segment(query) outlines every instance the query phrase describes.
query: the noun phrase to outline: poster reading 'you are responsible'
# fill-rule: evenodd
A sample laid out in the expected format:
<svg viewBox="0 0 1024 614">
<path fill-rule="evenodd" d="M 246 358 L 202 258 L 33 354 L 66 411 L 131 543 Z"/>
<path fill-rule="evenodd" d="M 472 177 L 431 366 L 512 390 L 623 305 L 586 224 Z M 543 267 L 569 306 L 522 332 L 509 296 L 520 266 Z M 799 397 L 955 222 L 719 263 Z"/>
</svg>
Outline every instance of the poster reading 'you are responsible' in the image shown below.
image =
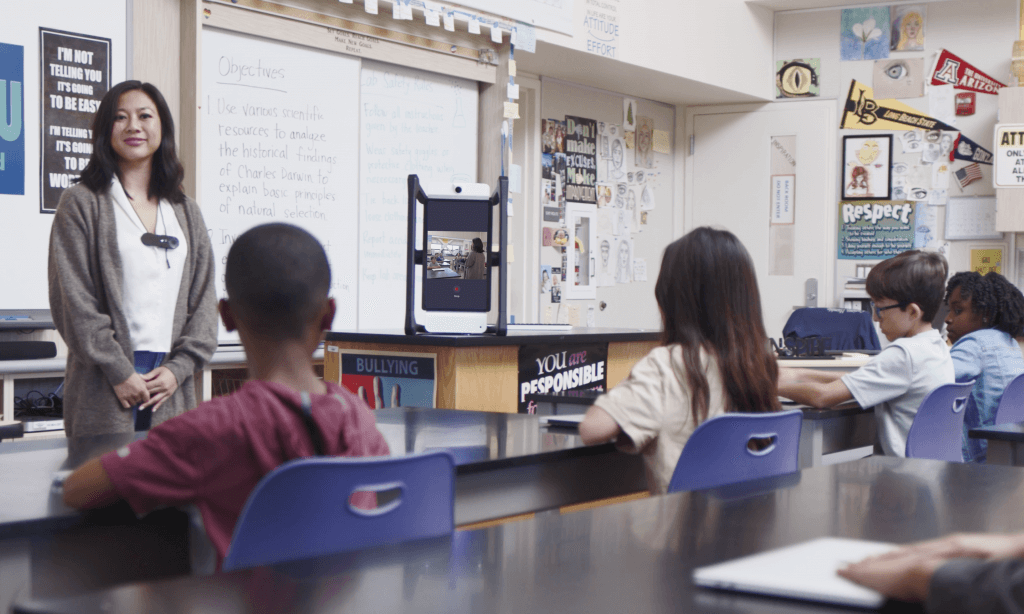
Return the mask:
<svg viewBox="0 0 1024 614">
<path fill-rule="evenodd" d="M 914 203 L 909 201 L 855 201 L 839 203 L 838 259 L 886 259 L 913 248 L 915 235 L 915 212 Z"/>
<path fill-rule="evenodd" d="M 92 152 L 91 129 L 92 120 L 102 98 L 110 88 L 111 68 L 111 43 L 109 39 L 40 28 L 41 140 L 41 172 L 40 213 L 54 213 L 62 191 L 74 183 L 88 162 Z"/>
</svg>

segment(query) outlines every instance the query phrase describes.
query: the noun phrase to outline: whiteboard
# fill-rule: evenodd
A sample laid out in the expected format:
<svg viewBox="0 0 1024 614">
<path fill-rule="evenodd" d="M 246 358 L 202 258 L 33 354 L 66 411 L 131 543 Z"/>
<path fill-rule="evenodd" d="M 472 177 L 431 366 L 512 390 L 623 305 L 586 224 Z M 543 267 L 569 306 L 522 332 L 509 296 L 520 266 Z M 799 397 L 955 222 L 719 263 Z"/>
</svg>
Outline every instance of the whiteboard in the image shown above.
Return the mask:
<svg viewBox="0 0 1024 614">
<path fill-rule="evenodd" d="M 3 16 L 0 20 L 0 42 L 21 47 L 23 51 L 23 118 L 24 156 L 24 194 L 0 194 L 0 210 L 3 216 L 0 226 L 0 300 L 0 309 L 48 309 L 47 263 L 48 259 L 48 242 L 53 214 L 40 212 L 41 83 L 39 71 L 47 69 L 40 66 L 40 27 L 72 33 L 110 39 L 110 81 L 112 85 L 126 79 L 127 39 L 127 0 L 97 0 L 90 2 L 75 0 L 49 0 L 43 9 L 38 2 L 3 2 Z M 2 96 L 9 96 L 10 86 L 9 82 L 0 92 Z M 8 123 L 10 118 L 5 114 L 1 121 Z M 11 60 L 0 57 L 0 62 Z"/>
<path fill-rule="evenodd" d="M 360 61 L 346 56 L 205 27 L 202 40 L 201 153 L 201 207 L 209 230 L 218 271 L 217 296 L 226 297 L 223 272 L 227 254 L 234 238 L 255 225 L 274 222 L 292 223 L 309 231 L 324 245 L 332 268 L 331 294 L 337 301 L 336 329 L 356 327 L 357 283 L 354 261 L 358 239 L 358 90 Z M 224 331 L 221 323 L 220 341 L 238 339 Z"/>
<path fill-rule="evenodd" d="M 358 327 L 362 329 L 401 328 L 404 324 L 408 195 L 407 180 L 408 174 L 417 174 L 422 182 L 475 182 L 477 175 L 477 126 L 478 92 L 476 82 L 383 63 L 364 61 L 361 76 L 359 263 L 359 302 Z M 334 328 L 345 328 L 337 319 Z"/>
</svg>

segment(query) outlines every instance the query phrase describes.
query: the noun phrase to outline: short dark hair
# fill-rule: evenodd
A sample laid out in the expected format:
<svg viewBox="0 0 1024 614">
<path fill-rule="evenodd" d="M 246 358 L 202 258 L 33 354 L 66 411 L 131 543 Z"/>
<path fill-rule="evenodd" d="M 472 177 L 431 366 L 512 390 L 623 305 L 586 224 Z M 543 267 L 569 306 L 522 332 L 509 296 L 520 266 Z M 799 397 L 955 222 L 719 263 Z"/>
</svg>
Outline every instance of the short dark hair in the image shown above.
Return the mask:
<svg viewBox="0 0 1024 614">
<path fill-rule="evenodd" d="M 330 268 L 325 251 L 317 239 L 303 229 L 283 223 L 273 223 L 254 227 L 236 238 L 229 251 L 225 271 L 225 278 L 229 303 L 236 317 L 261 334 L 276 340 L 300 339 L 328 296 L 331 278 Z"/>
<path fill-rule="evenodd" d="M 948 264 L 940 253 L 917 250 L 909 250 L 886 260 L 872 267 L 867 278 L 866 287 L 868 295 L 875 299 L 889 299 L 906 304 L 915 303 L 921 308 L 923 321 L 929 322 L 933 320 L 943 301 L 946 277 L 948 273 Z"/>
<path fill-rule="evenodd" d="M 165 99 L 154 85 L 135 80 L 128 80 L 115 85 L 103 97 L 92 122 L 92 138 L 93 150 L 88 164 L 81 174 L 79 181 L 96 194 L 108 191 L 113 176 L 119 172 L 118 158 L 111 142 L 111 134 L 117 113 L 120 97 L 129 91 L 140 90 L 153 100 L 161 123 L 161 144 L 154 154 L 148 196 L 163 199 L 180 204 L 186 199 L 181 187 L 184 176 L 184 169 L 177 156 L 174 135 L 174 121 Z"/>
<path fill-rule="evenodd" d="M 1021 336 L 1024 331 L 1024 294 L 1000 273 L 990 272 L 983 276 L 974 271 L 956 273 L 950 279 L 946 287 L 945 301 L 948 302 L 953 291 L 959 288 L 961 299 L 970 301 L 972 310 L 983 318 L 986 327 L 997 329 L 1016 337 Z"/>
</svg>

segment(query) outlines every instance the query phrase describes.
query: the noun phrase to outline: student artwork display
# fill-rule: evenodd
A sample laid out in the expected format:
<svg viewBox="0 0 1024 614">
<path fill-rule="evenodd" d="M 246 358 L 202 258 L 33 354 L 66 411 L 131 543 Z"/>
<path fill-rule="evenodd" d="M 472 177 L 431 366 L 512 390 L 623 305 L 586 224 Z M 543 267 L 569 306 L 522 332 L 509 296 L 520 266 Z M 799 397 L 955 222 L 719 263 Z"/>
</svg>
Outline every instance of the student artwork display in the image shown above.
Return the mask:
<svg viewBox="0 0 1024 614">
<path fill-rule="evenodd" d="M 820 96 L 820 58 L 807 58 L 809 59 L 777 60 L 775 78 L 777 99 L 804 98 Z"/>
<path fill-rule="evenodd" d="M 617 238 L 613 236 L 598 234 L 596 240 L 598 246 L 597 275 L 597 285 L 601 287 L 615 286 L 615 274 L 613 254 L 617 253 Z"/>
<path fill-rule="evenodd" d="M 941 130 L 956 131 L 956 128 L 924 114 L 910 106 L 895 99 L 876 99 L 872 88 L 852 79 L 839 128 L 848 129 L 875 130 L 909 130 L 919 128 L 929 130 Z"/>
<path fill-rule="evenodd" d="M 989 94 L 997 94 L 998 90 L 1007 86 L 993 78 L 958 56 L 944 49 L 940 53 L 935 65 L 935 69 L 931 77 L 931 85 L 938 85 L 948 84 L 959 90 L 966 90 Z"/>
<path fill-rule="evenodd" d="M 625 98 L 623 102 L 623 122 L 622 127 L 624 132 L 631 132 L 635 131 L 637 118 L 637 107 L 636 100 L 627 98 Z"/>
<path fill-rule="evenodd" d="M 927 6 L 922 4 L 898 5 L 890 7 L 891 35 L 891 51 L 923 51 L 925 39 L 925 23 L 927 12 Z"/>
<path fill-rule="evenodd" d="M 611 138 L 610 145 L 611 155 L 607 162 L 607 179 L 610 181 L 620 181 L 626 176 L 626 153 L 627 147 L 624 137 L 620 134 Z"/>
<path fill-rule="evenodd" d="M 353 352 L 341 350 L 339 358 L 340 366 L 340 384 L 364 400 L 371 408 L 378 409 L 389 407 L 436 407 L 436 355 L 420 353 L 393 353 L 364 350 Z"/>
<path fill-rule="evenodd" d="M 890 167 L 892 156 L 892 135 L 877 134 L 862 136 L 845 136 L 843 144 L 843 181 L 842 196 L 844 200 L 861 199 L 875 199 L 888 200 L 891 194 L 890 177 Z"/>
<path fill-rule="evenodd" d="M 860 60 L 871 60 L 888 58 L 890 49 L 890 13 L 888 7 L 867 7 L 865 8 L 843 9 L 841 15 L 841 60 L 845 61 Z"/>
<path fill-rule="evenodd" d="M 924 94 L 925 75 L 924 70 L 924 60 L 920 58 L 885 59 L 874 62 L 873 77 L 874 94 L 881 98 L 921 98 Z"/>
<path fill-rule="evenodd" d="M 877 200 L 869 201 L 839 202 L 838 259 L 885 259 L 912 248 L 915 240 L 915 203 L 904 201 Z"/>
<path fill-rule="evenodd" d="M 931 243 L 937 239 L 937 219 L 936 208 L 930 206 L 926 204 L 919 203 L 915 205 L 915 230 L 914 249 L 928 247 Z"/>
<path fill-rule="evenodd" d="M 950 85 L 945 85 L 937 86 L 933 85 L 928 88 L 928 111 L 932 118 L 952 125 L 956 120 L 954 101 L 955 95 L 954 88 Z"/>
<path fill-rule="evenodd" d="M 618 242 L 616 253 L 615 276 L 615 282 L 622 284 L 628 283 L 632 280 L 633 244 L 633 240 L 627 237 L 622 237 Z"/>
<path fill-rule="evenodd" d="M 636 132 L 636 166 L 642 168 L 649 169 L 653 168 L 653 140 L 654 120 L 647 117 L 639 117 Z"/>
</svg>

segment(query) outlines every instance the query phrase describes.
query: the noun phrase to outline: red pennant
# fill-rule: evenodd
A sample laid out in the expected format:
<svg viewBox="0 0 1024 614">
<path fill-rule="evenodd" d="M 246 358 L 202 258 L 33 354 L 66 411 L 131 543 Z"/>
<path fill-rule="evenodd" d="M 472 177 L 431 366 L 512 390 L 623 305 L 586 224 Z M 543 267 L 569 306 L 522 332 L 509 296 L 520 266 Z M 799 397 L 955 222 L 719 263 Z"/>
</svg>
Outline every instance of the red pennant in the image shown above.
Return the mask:
<svg viewBox="0 0 1024 614">
<path fill-rule="evenodd" d="M 931 85 L 953 85 L 955 89 L 966 90 L 990 94 L 996 94 L 997 90 L 1007 86 L 989 76 L 958 56 L 946 50 L 942 50 L 938 58 L 931 80 Z"/>
</svg>

